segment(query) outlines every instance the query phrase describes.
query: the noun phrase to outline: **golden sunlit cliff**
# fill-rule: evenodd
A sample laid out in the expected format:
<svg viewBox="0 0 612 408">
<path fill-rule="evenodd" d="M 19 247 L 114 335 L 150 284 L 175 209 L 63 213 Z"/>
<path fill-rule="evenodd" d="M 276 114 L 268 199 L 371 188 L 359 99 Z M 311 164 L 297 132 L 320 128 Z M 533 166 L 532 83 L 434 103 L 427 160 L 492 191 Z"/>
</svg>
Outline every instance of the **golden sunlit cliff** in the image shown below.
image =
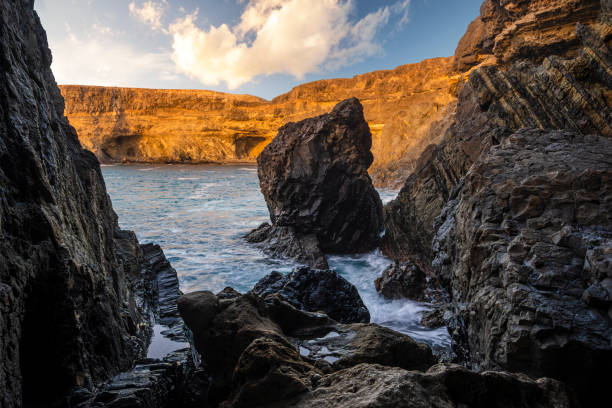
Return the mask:
<svg viewBox="0 0 612 408">
<path fill-rule="evenodd" d="M 301 85 L 271 101 L 248 95 L 237 95 L 201 90 L 162 90 L 66 85 L 60 87 L 66 103 L 65 114 L 78 132 L 81 143 L 103 162 L 171 162 L 175 163 L 236 162 L 253 162 L 266 144 L 270 142 L 281 125 L 327 112 L 340 101 L 354 96 L 360 100 L 373 136 L 373 151 L 375 158 L 371 171 L 378 184 L 391 184 L 402 179 L 411 163 L 428 144 L 436 142 L 441 132 L 428 132 L 432 124 L 441 120 L 448 112 L 453 110 L 459 81 L 463 81 L 463 76 L 451 74 L 452 58 L 436 58 L 415 64 L 403 65 L 393 70 L 372 72 L 347 79 L 322 80 Z M 399 161 L 408 164 L 397 171 Z"/>
</svg>

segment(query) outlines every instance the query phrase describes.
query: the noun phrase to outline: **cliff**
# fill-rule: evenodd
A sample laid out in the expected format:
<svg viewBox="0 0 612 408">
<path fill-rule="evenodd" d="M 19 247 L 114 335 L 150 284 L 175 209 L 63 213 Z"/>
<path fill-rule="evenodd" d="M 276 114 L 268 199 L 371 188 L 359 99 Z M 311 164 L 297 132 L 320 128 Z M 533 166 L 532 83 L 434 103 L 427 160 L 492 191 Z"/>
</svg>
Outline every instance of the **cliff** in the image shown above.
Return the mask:
<svg viewBox="0 0 612 408">
<path fill-rule="evenodd" d="M 612 174 L 608 157 L 612 148 L 612 70 L 610 2 L 556 0 L 521 2 L 486 0 L 476 24 L 487 23 L 481 34 L 482 44 L 474 47 L 474 55 L 491 54 L 475 67 L 459 93 L 456 114 L 448 118 L 451 123 L 437 146 L 427 147 L 395 200 L 385 206 L 385 233 L 382 244 L 383 252 L 398 261 L 410 260 L 422 266 L 447 290 L 451 318 L 447 320 L 456 352 L 465 358 L 465 363 L 479 370 L 506 370 L 559 379 L 573 387 L 583 406 L 592 406 L 605 397 L 604 375 L 612 360 L 610 315 L 612 294 L 610 260 L 612 223 L 608 215 L 612 209 L 609 192 Z M 466 36 L 458 47 L 458 56 L 465 56 Z M 478 32 L 472 24 L 467 36 Z"/>
<path fill-rule="evenodd" d="M 250 95 L 236 95 L 196 90 L 164 90 L 75 86 L 60 86 L 66 105 L 65 114 L 78 132 L 81 143 L 103 162 L 125 161 L 130 162 L 175 162 L 186 163 L 254 161 L 257 156 L 276 134 L 277 130 L 285 124 L 329 112 L 338 102 L 356 96 L 364 106 L 364 114 L 372 132 L 374 161 L 372 173 L 378 183 L 397 181 L 392 177 L 401 178 L 402 172 L 391 175 L 385 170 L 404 158 L 411 162 L 428 144 L 439 141 L 428 131 L 431 125 L 441 120 L 447 112 L 453 109 L 458 83 L 463 80 L 462 75 L 451 73 L 452 58 L 438 58 L 399 67 L 393 70 L 373 72 L 348 79 L 323 80 L 302 85 L 285 94 L 268 101 Z"/>
<path fill-rule="evenodd" d="M 147 294 L 142 290 L 154 283 L 144 281 L 143 276 L 149 273 L 154 281 L 158 274 L 149 267 L 150 260 L 132 232 L 120 230 L 96 157 L 80 145 L 76 133 L 64 116 L 64 103 L 50 69 L 51 57 L 45 33 L 34 10 L 32 0 L 0 0 L 0 179 L 0 342 L 0 406 L 4 408 L 27 407 L 68 406 L 68 395 L 75 389 L 90 390 L 120 372 L 131 368 L 135 360 L 145 356 L 151 332 Z M 177 297 L 177 283 L 167 291 Z M 167 275 L 177 274 L 167 265 Z M 154 256 L 165 259 L 160 249 Z"/>
</svg>

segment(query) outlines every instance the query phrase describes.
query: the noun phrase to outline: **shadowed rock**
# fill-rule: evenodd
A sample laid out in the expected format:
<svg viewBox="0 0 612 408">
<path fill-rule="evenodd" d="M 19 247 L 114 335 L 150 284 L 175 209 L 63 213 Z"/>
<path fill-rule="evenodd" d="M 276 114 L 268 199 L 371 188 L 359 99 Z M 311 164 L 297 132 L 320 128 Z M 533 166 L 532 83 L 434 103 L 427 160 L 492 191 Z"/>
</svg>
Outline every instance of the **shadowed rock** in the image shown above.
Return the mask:
<svg viewBox="0 0 612 408">
<path fill-rule="evenodd" d="M 330 113 L 296 123 L 290 123 L 280 128 L 277 136 L 263 151 L 258 158 L 258 172 L 261 189 L 269 210 L 272 226 L 267 233 L 259 232 L 256 239 L 252 234 L 250 239 L 263 241 L 273 254 L 281 254 L 301 260 L 320 259 L 318 254 L 301 253 L 296 248 L 309 250 L 313 245 L 323 252 L 338 253 L 353 253 L 371 250 L 376 246 L 382 227 L 382 204 L 367 172 L 374 158 L 370 151 L 372 140 L 368 125 L 363 116 L 362 106 L 357 99 L 353 98 L 339 103 Z M 321 266 L 320 262 L 310 261 L 311 266 Z M 294 242 L 302 243 L 294 246 Z"/>
<path fill-rule="evenodd" d="M 187 325 L 193 332 L 195 343 L 212 377 L 210 400 L 213 404 L 225 401 L 226 406 L 241 406 L 264 405 L 289 398 L 300 393 L 308 392 L 323 374 L 365 362 L 385 364 L 412 369 L 424 370 L 434 364 L 435 360 L 429 347 L 416 342 L 407 336 L 373 324 L 340 324 L 321 313 L 314 313 L 298 310 L 276 293 L 267 295 L 265 301 L 252 292 L 243 295 L 227 297 L 225 291 L 216 296 L 210 292 L 193 292 L 179 298 L 179 310 Z"/>
<path fill-rule="evenodd" d="M 357 322 L 366 323 L 370 321 L 370 315 L 355 286 L 340 276 L 335 271 L 327 270 L 319 270 L 303 267 L 295 269 L 287 275 L 277 272 L 273 272 L 260 280 L 253 288 L 253 292 L 264 298 L 272 294 L 278 294 L 286 301 L 299 309 L 313 312 L 322 311 L 335 320 L 342 323 L 353 323 Z"/>
<path fill-rule="evenodd" d="M 312 391 L 277 405 L 268 405 L 272 408 L 277 408 L 289 406 L 299 408 L 333 408 L 356 407 L 383 408 L 449 408 L 453 407 L 494 408 L 517 408 L 522 407 L 545 408 L 568 408 L 577 406 L 566 387 L 560 382 L 545 378 L 534 380 L 522 375 L 493 372 L 475 373 L 457 365 L 443 364 L 435 365 L 425 373 L 371 364 L 361 364 L 354 367 L 336 372 L 319 379 Z"/>
<path fill-rule="evenodd" d="M 578 391 L 584 406 L 591 406 L 607 397 L 606 384 L 607 373 L 612 362 L 612 326 L 609 315 L 612 306 L 609 281 L 612 276 L 612 161 L 612 139 L 598 136 L 586 136 L 567 131 L 520 130 L 476 160 L 438 222 L 439 228 L 433 245 L 435 256 L 433 264 L 441 280 L 452 295 L 455 311 L 464 326 L 473 366 L 483 369 L 500 369 L 523 372 L 535 377 L 546 376 L 562 380 Z"/>
</svg>

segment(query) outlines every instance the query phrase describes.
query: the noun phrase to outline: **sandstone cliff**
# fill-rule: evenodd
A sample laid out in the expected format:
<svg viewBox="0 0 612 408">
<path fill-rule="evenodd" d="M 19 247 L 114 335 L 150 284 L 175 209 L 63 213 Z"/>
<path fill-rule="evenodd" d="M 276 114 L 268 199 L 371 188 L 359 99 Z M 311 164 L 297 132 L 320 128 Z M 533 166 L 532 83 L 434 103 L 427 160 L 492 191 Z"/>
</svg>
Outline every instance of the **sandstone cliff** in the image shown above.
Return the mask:
<svg viewBox="0 0 612 408">
<path fill-rule="evenodd" d="M 372 132 L 374 161 L 372 173 L 378 183 L 401 180 L 405 174 L 400 171 L 389 176 L 386 168 L 397 167 L 397 162 L 403 158 L 407 168 L 428 144 L 438 142 L 439 132 L 428 133 L 431 125 L 441 120 L 447 112 L 453 110 L 458 85 L 464 76 L 451 73 L 452 58 L 439 58 L 399 67 L 393 70 L 372 72 L 349 79 L 322 80 L 302 85 L 270 101 L 247 95 L 237 95 L 195 90 L 162 90 L 60 85 L 66 104 L 65 114 L 78 132 L 81 143 L 102 161 L 157 162 L 176 162 L 187 163 L 253 161 L 272 139 L 281 125 L 329 112 L 338 102 L 356 96 L 364 106 L 364 114 Z"/>
</svg>

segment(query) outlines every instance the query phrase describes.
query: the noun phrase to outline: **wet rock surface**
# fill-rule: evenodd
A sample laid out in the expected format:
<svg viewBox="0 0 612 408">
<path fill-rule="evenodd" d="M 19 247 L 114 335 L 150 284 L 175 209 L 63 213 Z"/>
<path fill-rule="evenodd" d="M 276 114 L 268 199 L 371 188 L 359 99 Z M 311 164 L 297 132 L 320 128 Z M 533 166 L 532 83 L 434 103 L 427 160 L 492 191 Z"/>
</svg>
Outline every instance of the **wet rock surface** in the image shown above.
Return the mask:
<svg viewBox="0 0 612 408">
<path fill-rule="evenodd" d="M 403 262 L 396 261 L 383 271 L 382 276 L 378 278 L 374 282 L 377 292 L 387 299 L 400 299 L 404 298 L 419 301 L 438 304 L 444 301 L 446 297 L 435 276 L 427 275 L 414 261 L 408 260 Z"/>
<path fill-rule="evenodd" d="M 286 400 L 300 393 L 308 392 L 324 374 L 365 362 L 385 364 L 413 369 L 425 370 L 436 362 L 428 346 L 416 342 L 407 336 L 373 324 L 341 324 L 331 319 L 324 314 L 301 311 L 287 302 L 277 293 L 267 295 L 265 300 L 252 292 L 230 298 L 208 292 L 193 292 L 179 298 L 179 308 L 181 315 L 194 334 L 195 343 L 213 380 L 209 395 L 212 404 L 224 401 L 223 406 L 236 406 L 265 405 L 280 400 Z"/>
<path fill-rule="evenodd" d="M 566 131 L 523 130 L 512 135 L 484 155 L 473 165 L 455 199 L 450 202 L 434 242 L 434 265 L 451 293 L 456 310 L 463 320 L 473 364 L 479 368 L 518 371 L 535 376 L 548 376 L 562 380 L 578 391 L 584 404 L 588 406 L 605 396 L 605 373 L 612 360 L 612 328 L 607 288 L 612 268 L 612 200 L 612 139 L 598 136 L 586 136 Z"/>
<path fill-rule="evenodd" d="M 135 282 L 134 289 L 138 306 L 148 318 L 142 325 L 153 332 L 146 345 L 146 354 L 135 362 L 132 368 L 115 376 L 110 380 L 91 389 L 81 388 L 71 393 L 68 405 L 81 408 L 92 407 L 100 408 L 121 407 L 136 407 L 157 408 L 173 406 L 190 407 L 202 406 L 207 398 L 208 374 L 199 367 L 199 357 L 191 347 L 191 334 L 186 328 L 178 312 L 177 299 L 181 295 L 177 275 L 158 245 L 146 244 L 140 246 L 143 257 L 140 267 L 139 275 L 141 279 Z"/>
<path fill-rule="evenodd" d="M 269 235 L 284 234 L 280 242 L 307 242 L 290 248 L 310 247 L 315 241 L 322 252 L 339 253 L 353 253 L 371 250 L 376 246 L 382 227 L 382 204 L 367 172 L 373 158 L 370 150 L 372 141 L 370 130 L 363 116 L 362 106 L 357 99 L 353 98 L 337 104 L 331 113 L 283 126 L 276 137 L 262 152 L 258 158 L 258 172 L 261 189 L 268 207 L 272 224 L 265 241 L 275 240 Z M 302 260 L 311 258 L 318 259 L 317 255 L 294 253 L 292 257 Z"/>
<path fill-rule="evenodd" d="M 321 249 L 317 237 L 313 234 L 307 234 L 297 233 L 293 227 L 279 226 L 272 227 L 269 223 L 264 223 L 257 228 L 246 235 L 245 239 L 250 243 L 257 244 L 270 256 L 283 259 L 293 259 L 298 262 L 308 265 L 318 269 L 328 269 L 328 263 L 324 253 Z"/>
<path fill-rule="evenodd" d="M 273 272 L 261 279 L 253 288 L 253 292 L 265 299 L 268 295 L 277 294 L 296 308 L 312 312 L 324 312 L 331 318 L 342 323 L 352 323 L 359 322 L 366 323 L 370 321 L 370 315 L 355 286 L 348 282 L 334 271 L 313 269 L 305 267 L 295 268 L 291 273 L 286 275 L 279 272 Z"/>
</svg>

